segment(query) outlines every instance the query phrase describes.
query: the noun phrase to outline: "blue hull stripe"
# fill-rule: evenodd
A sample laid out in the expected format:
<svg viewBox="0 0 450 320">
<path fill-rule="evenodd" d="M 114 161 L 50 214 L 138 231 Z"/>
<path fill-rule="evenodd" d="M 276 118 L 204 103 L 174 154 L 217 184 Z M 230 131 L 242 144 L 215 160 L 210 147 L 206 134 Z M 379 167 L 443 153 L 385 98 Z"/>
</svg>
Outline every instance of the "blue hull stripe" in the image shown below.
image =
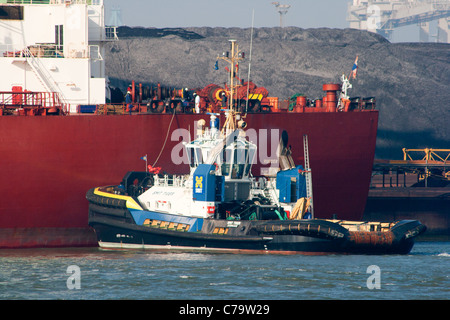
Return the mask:
<svg viewBox="0 0 450 320">
<path fill-rule="evenodd" d="M 163 221 L 186 224 L 190 225 L 188 232 L 196 232 L 201 230 L 203 223 L 203 218 L 196 218 L 181 216 L 162 213 L 148 211 L 129 209 L 130 212 L 137 225 L 142 225 L 146 219 Z"/>
</svg>

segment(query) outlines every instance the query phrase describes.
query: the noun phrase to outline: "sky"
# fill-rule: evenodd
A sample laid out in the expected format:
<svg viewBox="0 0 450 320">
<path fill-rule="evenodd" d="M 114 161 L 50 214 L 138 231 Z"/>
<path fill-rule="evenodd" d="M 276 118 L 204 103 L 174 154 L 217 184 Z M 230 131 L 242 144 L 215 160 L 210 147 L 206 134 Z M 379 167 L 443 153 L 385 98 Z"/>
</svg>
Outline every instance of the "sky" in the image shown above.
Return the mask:
<svg viewBox="0 0 450 320">
<path fill-rule="evenodd" d="M 254 27 L 273 27 L 280 26 L 280 16 L 271 0 L 104 0 L 106 19 L 106 23 L 110 24 L 113 8 L 119 8 L 123 25 L 134 26 L 163 28 L 186 27 L 235 27 L 246 28 L 252 26 L 252 17 L 254 13 Z M 346 21 L 348 0 L 281 0 L 279 4 L 287 4 L 291 6 L 283 19 L 284 26 L 294 26 L 304 28 L 317 28 L 321 27 L 336 28 L 347 28 L 350 24 Z M 395 32 L 392 41 L 418 41 L 418 30 L 413 26 L 402 28 Z"/>
<path fill-rule="evenodd" d="M 279 15 L 271 0 L 104 0 L 107 23 L 111 8 L 120 7 L 124 24 L 130 26 L 159 27 L 201 27 L 205 26 L 214 27 L 252 27 L 252 14 L 254 9 L 254 27 L 272 27 L 281 25 Z M 342 28 L 347 26 L 346 15 L 348 0 L 286 0 L 279 3 L 292 5 L 284 17 L 284 26 L 296 26 L 304 28 L 325 27 L 333 27 Z"/>
</svg>

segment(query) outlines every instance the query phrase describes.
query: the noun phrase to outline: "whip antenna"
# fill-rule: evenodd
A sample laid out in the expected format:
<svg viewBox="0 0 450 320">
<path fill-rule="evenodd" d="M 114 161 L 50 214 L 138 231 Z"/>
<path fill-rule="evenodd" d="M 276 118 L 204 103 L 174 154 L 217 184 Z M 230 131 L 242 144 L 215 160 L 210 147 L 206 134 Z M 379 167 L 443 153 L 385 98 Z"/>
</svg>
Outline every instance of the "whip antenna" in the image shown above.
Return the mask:
<svg viewBox="0 0 450 320">
<path fill-rule="evenodd" d="M 250 53 L 248 73 L 247 82 L 247 93 L 246 106 L 245 113 L 247 113 L 249 100 L 249 92 L 250 76 L 251 70 L 252 52 L 253 35 L 254 23 L 254 10 L 253 8 L 252 15 L 252 21 L 250 45 Z"/>
</svg>

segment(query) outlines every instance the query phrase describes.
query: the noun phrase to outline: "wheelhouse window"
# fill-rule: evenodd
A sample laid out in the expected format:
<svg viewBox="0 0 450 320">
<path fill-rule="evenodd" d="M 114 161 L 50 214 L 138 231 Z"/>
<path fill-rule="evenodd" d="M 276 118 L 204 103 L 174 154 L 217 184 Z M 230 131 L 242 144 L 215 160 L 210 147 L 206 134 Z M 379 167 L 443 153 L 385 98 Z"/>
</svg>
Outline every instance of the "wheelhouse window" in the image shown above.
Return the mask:
<svg viewBox="0 0 450 320">
<path fill-rule="evenodd" d="M 235 144 L 235 146 L 233 152 L 233 166 L 231 174 L 231 178 L 236 179 L 240 179 L 243 177 L 244 169 L 248 159 L 248 149 L 244 146 L 241 144 Z"/>
<path fill-rule="evenodd" d="M 190 166 L 192 167 L 196 167 L 200 164 L 203 163 L 203 158 L 202 154 L 201 149 L 194 147 L 189 147 L 188 149 Z"/>
<path fill-rule="evenodd" d="M 227 176 L 229 175 L 230 171 L 231 152 L 233 151 L 228 148 L 224 148 L 226 149 L 223 149 L 219 158 L 220 159 L 218 159 L 221 166 L 221 171 L 222 175 Z"/>
<path fill-rule="evenodd" d="M 56 50 L 63 50 L 63 25 L 55 25 L 55 40 Z"/>
</svg>

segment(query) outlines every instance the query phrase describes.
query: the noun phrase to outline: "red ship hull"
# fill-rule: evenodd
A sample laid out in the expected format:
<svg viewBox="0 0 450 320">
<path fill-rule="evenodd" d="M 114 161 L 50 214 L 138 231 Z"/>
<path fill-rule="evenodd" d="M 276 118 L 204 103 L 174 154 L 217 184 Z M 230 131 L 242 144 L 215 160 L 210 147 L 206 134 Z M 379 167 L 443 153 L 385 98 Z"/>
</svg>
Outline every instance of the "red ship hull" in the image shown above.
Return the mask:
<svg viewBox="0 0 450 320">
<path fill-rule="evenodd" d="M 89 115 L 25 117 L 0 117 L 0 170 L 2 199 L 0 203 L 0 248 L 76 246 L 97 246 L 95 234 L 88 226 L 88 203 L 84 195 L 92 187 L 119 183 L 127 171 L 143 171 L 146 163 L 140 158 L 147 154 L 149 164 L 153 164 L 163 150 L 156 165 L 169 173 L 188 173 L 188 166 L 174 164 L 171 159 L 172 150 L 181 140 L 171 141 L 171 133 L 178 128 L 189 129 L 193 138 L 194 121 L 201 118 L 209 121 L 207 115 L 185 114 L 147 114 L 99 116 Z M 362 218 L 368 192 L 374 155 L 378 121 L 378 111 L 362 111 L 357 112 L 309 113 L 261 113 L 249 114 L 245 120 L 257 133 L 261 129 L 278 129 L 287 131 L 296 164 L 303 164 L 303 134 L 308 135 L 314 197 L 314 212 L 316 218 L 330 218 L 335 213 L 339 219 L 358 220 Z M 277 150 L 267 150 L 272 156 Z"/>
</svg>

